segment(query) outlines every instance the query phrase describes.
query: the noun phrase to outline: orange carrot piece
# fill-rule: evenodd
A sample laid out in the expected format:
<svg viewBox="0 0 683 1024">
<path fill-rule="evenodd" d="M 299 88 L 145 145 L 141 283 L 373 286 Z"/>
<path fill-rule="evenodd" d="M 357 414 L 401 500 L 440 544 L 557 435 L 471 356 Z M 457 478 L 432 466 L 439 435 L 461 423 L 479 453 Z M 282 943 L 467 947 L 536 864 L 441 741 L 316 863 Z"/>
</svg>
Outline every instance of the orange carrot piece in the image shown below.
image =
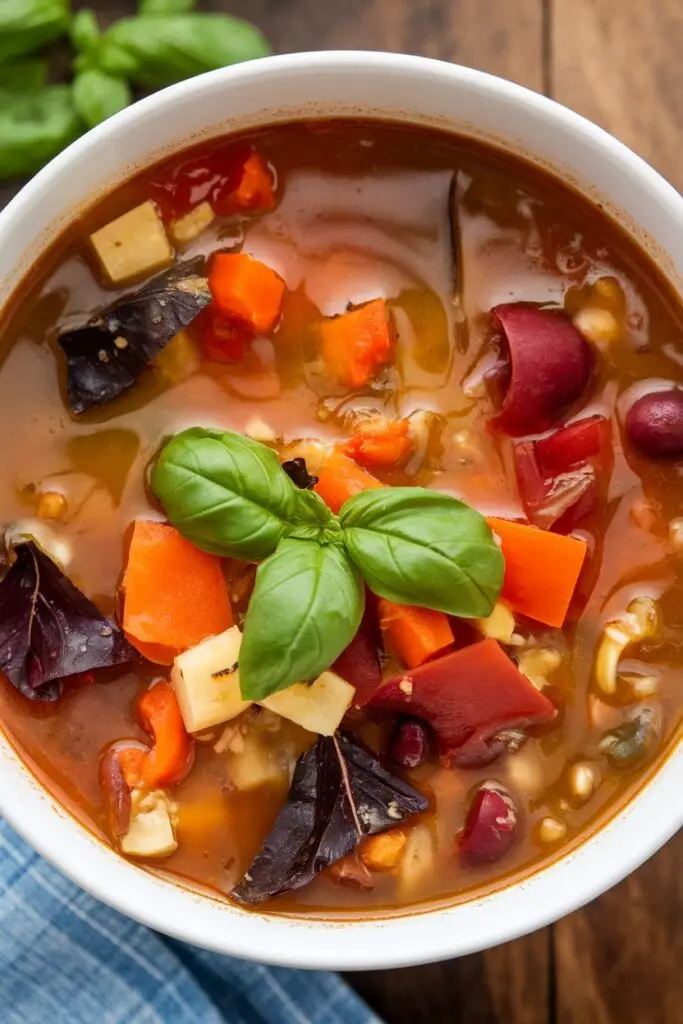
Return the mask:
<svg viewBox="0 0 683 1024">
<path fill-rule="evenodd" d="M 398 604 L 380 597 L 378 604 L 380 627 L 387 643 L 400 658 L 408 668 L 415 668 L 435 655 L 453 645 L 454 637 L 448 617 L 444 613 L 420 607 Z"/>
<path fill-rule="evenodd" d="M 215 304 L 222 315 L 236 318 L 258 332 L 269 332 L 279 318 L 286 285 L 278 274 L 265 264 L 244 253 L 217 253 L 213 258 L 209 273 L 209 283 Z"/>
<path fill-rule="evenodd" d="M 263 212 L 273 209 L 275 204 L 272 175 L 265 160 L 258 154 L 254 152 L 248 158 L 245 163 L 240 183 L 235 193 L 235 198 L 239 208 Z"/>
<path fill-rule="evenodd" d="M 505 561 L 505 574 L 501 596 L 516 611 L 550 626 L 559 627 L 563 625 L 587 551 L 585 541 L 506 520 L 489 518 L 489 525 L 500 540 Z"/>
<path fill-rule="evenodd" d="M 385 299 L 376 299 L 362 306 L 335 317 L 323 321 L 320 327 L 323 357 L 330 376 L 338 384 L 354 388 L 362 387 L 370 381 L 380 367 L 388 362 L 393 346 L 393 326 Z"/>
<path fill-rule="evenodd" d="M 405 461 L 413 450 L 413 443 L 409 434 L 409 425 L 407 420 L 399 420 L 389 421 L 383 417 L 378 417 L 358 424 L 351 439 L 342 446 L 343 452 L 363 466 L 382 468 L 392 468 Z"/>
<path fill-rule="evenodd" d="M 341 452 L 334 449 L 324 464 L 314 489 L 334 513 L 338 513 L 344 503 L 354 495 L 368 489 L 379 488 L 383 486 L 377 479 Z"/>
<path fill-rule="evenodd" d="M 138 704 L 138 710 L 144 727 L 154 738 L 154 745 L 144 758 L 141 775 L 143 784 L 150 787 L 174 785 L 185 777 L 192 766 L 194 758 L 194 741 L 186 732 L 175 693 L 168 681 L 162 681 L 152 685 L 143 695 Z"/>
<path fill-rule="evenodd" d="M 208 636 L 222 632 L 233 624 L 232 611 L 220 560 L 198 549 L 170 525 L 138 519 L 135 523 L 123 584 L 124 595 L 123 628 L 129 640 L 146 658 L 164 664 L 170 664 L 179 653 L 195 645 Z"/>
</svg>

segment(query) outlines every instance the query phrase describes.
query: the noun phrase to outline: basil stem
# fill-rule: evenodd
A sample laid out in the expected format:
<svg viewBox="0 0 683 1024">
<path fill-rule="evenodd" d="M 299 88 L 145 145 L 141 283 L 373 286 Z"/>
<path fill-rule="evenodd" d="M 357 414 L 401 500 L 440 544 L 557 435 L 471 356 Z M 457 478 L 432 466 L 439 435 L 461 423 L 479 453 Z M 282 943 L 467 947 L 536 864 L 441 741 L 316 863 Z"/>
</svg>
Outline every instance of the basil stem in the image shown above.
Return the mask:
<svg viewBox="0 0 683 1024">
<path fill-rule="evenodd" d="M 366 491 L 352 497 L 341 509 L 340 518 L 348 553 L 370 587 L 377 594 L 393 601 L 427 607 L 460 617 L 484 617 L 491 613 L 502 586 L 504 567 L 503 556 L 484 517 L 471 507 L 452 497 L 417 486 Z"/>
<path fill-rule="evenodd" d="M 240 682 L 243 699 L 260 700 L 297 682 L 313 679 L 333 663 L 358 630 L 364 609 L 364 589 L 359 576 L 343 548 L 335 544 L 321 545 L 315 541 L 285 538 L 279 545 L 276 552 L 259 567 L 244 625 L 243 639 L 240 651 Z"/>
</svg>

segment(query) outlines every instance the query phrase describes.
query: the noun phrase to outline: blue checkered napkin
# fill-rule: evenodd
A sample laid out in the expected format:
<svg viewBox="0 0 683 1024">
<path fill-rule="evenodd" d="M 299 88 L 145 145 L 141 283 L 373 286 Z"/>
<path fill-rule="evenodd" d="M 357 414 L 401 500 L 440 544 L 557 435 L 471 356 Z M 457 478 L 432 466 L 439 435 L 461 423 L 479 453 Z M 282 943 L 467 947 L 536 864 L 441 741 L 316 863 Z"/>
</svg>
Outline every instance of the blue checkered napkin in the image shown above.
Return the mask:
<svg viewBox="0 0 683 1024">
<path fill-rule="evenodd" d="M 379 1024 L 378 1020 L 337 976 L 324 972 L 308 972 L 266 967 L 222 956 L 164 938 L 97 902 L 41 859 L 4 822 L 0 821 L 0 1021 L 4 1024 L 272 1024 Z"/>
</svg>

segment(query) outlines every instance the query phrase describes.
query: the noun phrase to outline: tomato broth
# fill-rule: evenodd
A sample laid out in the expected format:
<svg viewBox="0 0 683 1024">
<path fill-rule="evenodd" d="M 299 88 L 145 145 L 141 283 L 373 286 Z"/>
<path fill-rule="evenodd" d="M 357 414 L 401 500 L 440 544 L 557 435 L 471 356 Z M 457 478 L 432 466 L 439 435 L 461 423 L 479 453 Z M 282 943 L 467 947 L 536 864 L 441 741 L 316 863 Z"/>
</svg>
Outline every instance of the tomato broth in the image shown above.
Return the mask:
<svg viewBox="0 0 683 1024">
<path fill-rule="evenodd" d="M 9 737 L 48 789 L 98 835 L 137 861 L 226 898 L 286 913 L 369 914 L 484 893 L 552 860 L 622 807 L 675 742 L 683 703 L 683 409 L 683 314 L 654 265 L 611 219 L 558 181 L 508 154 L 444 133 L 372 121 L 283 124 L 180 153 L 119 187 L 72 224 L 30 274 L 9 305 L 0 333 L 0 418 L 4 443 L 0 514 L 8 547 L 0 599 L 0 718 Z M 267 479 L 261 548 L 222 533 L 236 513 L 232 495 L 210 513 L 180 506 L 190 459 L 239 459 L 243 437 Z M 381 508 L 393 500 L 412 540 L 387 541 L 395 556 L 368 554 L 361 528 L 339 540 L 351 519 L 333 516 L 358 492 L 373 531 Z M 289 593 L 303 549 L 333 584 L 288 638 Z M 287 548 L 280 589 L 256 619 L 255 565 Z M 73 584 L 58 637 L 40 619 L 34 594 L 57 594 L 56 572 Z M 24 662 L 10 648 L 10 603 L 35 585 Z M 62 647 L 81 641 L 73 619 L 96 621 L 98 654 L 85 670 Z M 290 838 L 275 868 L 260 857 L 280 827 Z M 203 691 L 221 687 L 224 712 L 198 705 L 200 669 Z M 293 664 L 274 679 L 267 645 Z M 298 827 L 317 854 L 314 864 L 291 837 Z M 294 682 L 304 683 L 295 709 L 281 700 Z M 156 336 L 171 304 L 178 329 Z M 182 435 L 194 426 L 233 434 Z M 116 377 L 123 350 L 137 358 Z M 373 806 L 354 799 L 365 785 Z M 452 584 L 467 561 L 467 583 Z M 417 488 L 413 504 L 399 488 Z"/>
</svg>

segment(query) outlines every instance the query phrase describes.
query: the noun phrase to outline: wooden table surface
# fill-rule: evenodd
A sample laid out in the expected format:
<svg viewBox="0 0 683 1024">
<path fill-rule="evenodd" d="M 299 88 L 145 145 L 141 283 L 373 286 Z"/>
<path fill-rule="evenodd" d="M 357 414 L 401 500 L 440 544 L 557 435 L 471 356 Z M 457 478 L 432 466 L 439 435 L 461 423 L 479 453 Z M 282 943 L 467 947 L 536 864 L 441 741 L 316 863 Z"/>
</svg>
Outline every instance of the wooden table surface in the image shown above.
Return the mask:
<svg viewBox="0 0 683 1024">
<path fill-rule="evenodd" d="M 683 60 L 683 0 L 391 0 L 205 0 L 200 6 L 249 17 L 263 29 L 276 52 L 337 48 L 379 49 L 428 55 L 486 70 L 550 95 L 605 127 L 652 163 L 676 186 L 683 189 Z M 683 833 L 634 875 L 586 908 L 545 929 L 505 946 L 455 961 L 415 969 L 349 975 L 349 981 L 390 1024 L 682 1024 L 683 1015 Z M 133 0 L 97 0 L 73 5 L 96 7 L 104 20 L 134 11 Z"/>
</svg>

